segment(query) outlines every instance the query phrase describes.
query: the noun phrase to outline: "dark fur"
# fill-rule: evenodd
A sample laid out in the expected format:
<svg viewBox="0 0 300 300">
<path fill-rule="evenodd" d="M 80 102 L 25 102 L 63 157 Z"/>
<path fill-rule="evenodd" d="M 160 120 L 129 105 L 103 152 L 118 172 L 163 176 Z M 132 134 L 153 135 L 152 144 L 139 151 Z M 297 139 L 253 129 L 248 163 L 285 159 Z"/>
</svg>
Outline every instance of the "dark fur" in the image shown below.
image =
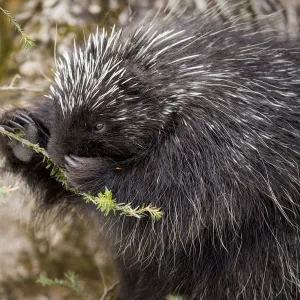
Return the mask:
<svg viewBox="0 0 300 300">
<path fill-rule="evenodd" d="M 131 84 L 119 83 L 126 95 L 135 98 L 127 101 L 121 99 L 112 106 L 108 105 L 118 93 L 111 95 L 95 110 L 90 109 L 90 104 L 76 105 L 63 116 L 57 95 L 68 96 L 64 89 L 70 79 L 58 71 L 57 75 L 64 87 L 54 86 L 51 99 L 29 112 L 40 131 L 39 139 L 55 163 L 66 168 L 67 177 L 74 186 L 84 191 L 101 192 L 107 187 L 112 190 L 118 201 L 138 205 L 151 202 L 164 211 L 163 219 L 155 223 L 146 217 L 140 220 L 122 216 L 98 217 L 111 240 L 121 280 L 120 299 L 162 299 L 169 293 L 186 295 L 188 299 L 218 300 L 229 299 L 300 299 L 299 292 L 299 222 L 300 103 L 300 58 L 299 41 L 282 42 L 265 34 L 234 28 L 225 30 L 213 21 L 204 19 L 196 21 L 175 20 L 166 24 L 156 24 L 140 45 L 128 32 L 131 41 L 126 52 L 110 54 L 122 60 L 121 66 L 127 70 L 123 80 L 132 77 Z M 72 204 L 72 199 L 49 175 L 39 156 L 35 155 L 29 163 L 17 161 L 7 143 L 7 138 L 1 138 L 1 147 L 13 172 L 21 174 L 35 192 L 43 195 L 41 203 L 45 206 Z M 168 45 L 169 41 L 148 50 L 151 58 L 135 59 L 136 54 L 155 30 L 162 32 L 171 29 L 187 31 L 173 39 L 172 43 L 193 35 L 194 44 L 183 49 L 178 44 L 155 59 L 156 65 L 150 68 L 147 63 L 156 52 Z M 91 86 L 79 94 L 83 78 L 74 87 L 76 99 L 84 96 Z M 107 126 L 102 133 L 93 133 L 93 125 L 103 121 Z M 74 155 L 79 158 L 75 164 L 65 166 L 65 155 Z M 1 123 L 5 124 L 17 114 L 19 110 L 5 113 Z M 88 50 L 90 59 L 95 59 L 95 45 L 91 42 Z M 203 73 L 189 73 L 186 68 L 200 66 Z M 195 58 L 170 64 L 171 61 L 201 53 Z M 105 92 L 105 81 L 99 87 L 97 97 Z M 126 119 L 116 121 L 125 110 Z M 71 61 L 71 67 L 74 72 L 78 66 Z M 162 114 L 167 105 L 171 105 L 166 114 Z"/>
</svg>

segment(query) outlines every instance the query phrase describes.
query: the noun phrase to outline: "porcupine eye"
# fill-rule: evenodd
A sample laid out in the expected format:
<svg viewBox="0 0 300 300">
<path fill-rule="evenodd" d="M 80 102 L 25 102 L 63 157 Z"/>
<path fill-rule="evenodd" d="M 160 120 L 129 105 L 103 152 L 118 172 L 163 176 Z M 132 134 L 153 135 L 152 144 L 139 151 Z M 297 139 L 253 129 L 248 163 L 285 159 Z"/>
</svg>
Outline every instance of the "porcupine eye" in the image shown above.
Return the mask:
<svg viewBox="0 0 300 300">
<path fill-rule="evenodd" d="M 98 133 L 103 132 L 105 128 L 105 124 L 101 123 L 99 123 L 95 125 L 93 129 L 94 131 Z"/>
</svg>

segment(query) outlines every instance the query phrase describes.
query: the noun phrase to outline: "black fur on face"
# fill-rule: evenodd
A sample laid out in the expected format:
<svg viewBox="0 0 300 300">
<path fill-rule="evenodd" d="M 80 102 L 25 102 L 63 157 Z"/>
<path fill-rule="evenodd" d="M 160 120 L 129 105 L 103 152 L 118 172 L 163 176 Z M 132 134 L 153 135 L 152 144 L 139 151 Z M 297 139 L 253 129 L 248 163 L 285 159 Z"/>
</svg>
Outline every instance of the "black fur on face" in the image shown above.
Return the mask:
<svg viewBox="0 0 300 300">
<path fill-rule="evenodd" d="M 176 113 L 169 114 L 168 118 L 164 118 L 165 123 L 158 119 L 161 114 L 161 109 L 157 95 L 148 91 L 144 93 L 136 93 L 137 100 L 120 100 L 113 108 L 105 103 L 93 110 L 84 105 L 73 109 L 71 114 L 62 115 L 60 108 L 56 103 L 56 121 L 57 127 L 52 128 L 51 137 L 49 141 L 48 149 L 52 159 L 60 165 L 62 164 L 65 155 L 74 155 L 80 157 L 102 157 L 119 164 L 144 159 L 150 154 L 152 149 L 166 137 L 176 126 Z M 144 109 L 145 103 L 149 107 Z"/>
</svg>

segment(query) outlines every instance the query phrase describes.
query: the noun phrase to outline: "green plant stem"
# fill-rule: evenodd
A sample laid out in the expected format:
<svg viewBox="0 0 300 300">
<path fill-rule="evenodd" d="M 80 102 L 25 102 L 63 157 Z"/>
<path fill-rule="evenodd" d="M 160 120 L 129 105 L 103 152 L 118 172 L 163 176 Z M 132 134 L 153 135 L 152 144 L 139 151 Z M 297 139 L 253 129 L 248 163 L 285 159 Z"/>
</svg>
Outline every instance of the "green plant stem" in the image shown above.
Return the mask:
<svg viewBox="0 0 300 300">
<path fill-rule="evenodd" d="M 138 218 L 140 218 L 148 214 L 150 215 L 153 221 L 157 221 L 161 218 L 163 213 L 161 212 L 160 208 L 151 205 L 146 205 L 138 206 L 134 208 L 131 207 L 131 203 L 117 203 L 115 198 L 113 198 L 112 192 L 107 189 L 102 193 L 100 193 L 96 196 L 91 194 L 82 192 L 69 184 L 66 177 L 61 169 L 56 166 L 51 160 L 49 154 L 45 150 L 37 144 L 33 144 L 21 136 L 23 135 L 6 131 L 5 129 L 0 127 L 0 133 L 17 140 L 24 145 L 43 155 L 45 160 L 48 164 L 48 168 L 52 168 L 51 175 L 56 178 L 56 180 L 60 182 L 65 189 L 74 193 L 74 194 L 82 196 L 84 200 L 88 203 L 93 203 L 96 207 L 96 208 L 104 213 L 104 215 L 108 215 L 111 212 L 115 214 L 117 211 L 121 215 L 132 216 Z"/>
</svg>

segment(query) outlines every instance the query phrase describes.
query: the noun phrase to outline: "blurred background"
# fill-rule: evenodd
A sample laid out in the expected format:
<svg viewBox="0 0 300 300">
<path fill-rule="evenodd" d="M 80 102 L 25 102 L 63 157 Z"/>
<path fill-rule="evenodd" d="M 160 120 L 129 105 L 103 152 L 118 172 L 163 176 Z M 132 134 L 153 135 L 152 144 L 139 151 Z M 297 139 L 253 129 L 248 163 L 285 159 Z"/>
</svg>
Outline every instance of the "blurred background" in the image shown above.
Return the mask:
<svg viewBox="0 0 300 300">
<path fill-rule="evenodd" d="M 10 12 L 22 26 L 26 34 L 34 40 L 36 46 L 26 51 L 21 50 L 20 33 L 16 31 L 6 15 L 0 10 L 0 107 L 2 111 L 13 106 L 28 106 L 40 101 L 47 92 L 53 78 L 55 67 L 54 58 L 72 47 L 75 38 L 79 44 L 83 43 L 88 34 L 99 26 L 109 28 L 114 24 L 120 27 L 125 25 L 135 18 L 141 18 L 150 12 L 163 8 L 165 14 L 171 11 L 184 12 L 189 15 L 213 9 L 219 13 L 219 17 L 223 22 L 237 15 L 257 27 L 266 26 L 282 33 L 285 39 L 299 36 L 300 8 L 299 0 L 154 0 L 133 0 L 129 1 L 111 0 L 0 0 L 0 7 Z M 8 178 L 0 174 L 0 299 L 40 299 L 84 299 L 63 286 L 42 286 L 35 281 L 41 276 L 52 278 L 64 278 L 64 274 L 69 271 L 75 272 L 80 277 L 87 292 L 99 300 L 103 292 L 114 284 L 117 280 L 110 254 L 105 251 L 105 245 L 101 245 L 101 240 L 93 238 L 92 233 L 98 230 L 85 223 L 76 214 L 58 222 L 50 219 L 35 222 L 34 204 L 31 196 L 23 185 L 15 178 Z M 19 188 L 11 191 L 1 188 L 8 185 Z M 113 297 L 114 292 L 105 298 Z"/>
</svg>

